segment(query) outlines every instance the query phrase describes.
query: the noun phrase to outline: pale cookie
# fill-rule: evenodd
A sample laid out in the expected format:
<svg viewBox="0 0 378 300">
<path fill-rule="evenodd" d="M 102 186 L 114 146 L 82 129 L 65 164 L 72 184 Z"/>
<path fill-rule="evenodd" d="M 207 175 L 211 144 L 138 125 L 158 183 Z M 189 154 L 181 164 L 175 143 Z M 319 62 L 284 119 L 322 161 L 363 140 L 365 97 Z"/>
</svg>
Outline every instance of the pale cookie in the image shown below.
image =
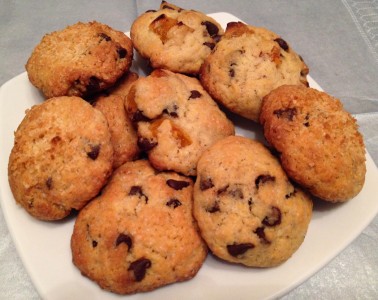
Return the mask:
<svg viewBox="0 0 378 300">
<path fill-rule="evenodd" d="M 218 101 L 231 111 L 244 117 L 257 122 L 260 114 L 262 98 L 272 90 L 277 87 L 284 84 L 297 84 L 308 85 L 306 78 L 309 69 L 298 54 L 278 35 L 264 28 L 260 28 L 244 24 L 240 22 L 232 22 L 227 25 L 226 32 L 211 54 L 206 59 L 201 69 L 200 78 L 204 87 L 214 99 Z"/>
<path fill-rule="evenodd" d="M 149 160 L 154 167 L 160 170 L 172 170 L 187 175 L 196 175 L 196 167 L 198 159 L 204 150 L 215 142 L 227 136 L 234 134 L 234 126 L 202 87 L 198 80 L 181 74 L 159 69 L 154 71 L 151 75 L 145 78 L 140 78 L 133 84 L 125 105 L 132 121 L 137 125 L 138 137 L 138 144 L 141 150 L 147 152 Z"/>
<path fill-rule="evenodd" d="M 198 163 L 198 173 L 194 189 L 194 215 L 198 223 L 202 235 L 213 254 L 226 261 L 243 264 L 252 267 L 270 267 L 278 265 L 290 258 L 303 242 L 309 225 L 312 213 L 312 201 L 307 195 L 291 184 L 276 158 L 259 142 L 238 136 L 230 136 L 216 143 L 203 153 Z"/>
<path fill-rule="evenodd" d="M 107 186 L 101 195 L 84 208 L 79 214 L 74 227 L 71 243 L 73 262 L 85 276 L 98 283 L 101 288 L 120 294 L 128 294 L 147 291 L 176 282 L 188 280 L 195 276 L 202 265 L 207 255 L 207 247 L 199 235 L 197 226 L 192 215 L 192 194 L 193 184 L 191 179 L 171 172 L 157 173 L 146 160 L 126 163 L 116 170 Z"/>
<path fill-rule="evenodd" d="M 210 53 L 215 46 L 223 32 L 222 27 L 212 18 L 198 11 L 182 9 L 163 1 L 158 11 L 150 10 L 139 16 L 132 25 L 130 33 L 135 49 L 140 53 L 142 57 L 147 58 L 153 68 L 162 68 L 177 72 L 189 74 L 198 74 L 201 66 L 205 59 Z"/>
</svg>

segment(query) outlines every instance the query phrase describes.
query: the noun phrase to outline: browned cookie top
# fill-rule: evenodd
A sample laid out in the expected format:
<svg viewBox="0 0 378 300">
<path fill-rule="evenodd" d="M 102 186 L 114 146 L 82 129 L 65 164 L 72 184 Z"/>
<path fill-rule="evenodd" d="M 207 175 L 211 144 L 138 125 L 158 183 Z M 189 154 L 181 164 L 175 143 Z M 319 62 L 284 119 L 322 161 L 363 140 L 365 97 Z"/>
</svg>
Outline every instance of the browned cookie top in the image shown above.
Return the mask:
<svg viewBox="0 0 378 300">
<path fill-rule="evenodd" d="M 47 34 L 43 37 L 40 43 L 36 46 L 26 64 L 26 68 L 30 81 L 38 88 L 42 91 L 46 98 L 61 96 L 77 96 L 84 97 L 107 88 L 112 85 L 130 68 L 133 56 L 133 49 L 131 40 L 124 33 L 117 31 L 106 25 L 93 21 L 94 22 L 84 23 L 79 22 L 64 29 Z"/>
<path fill-rule="evenodd" d="M 345 201 L 357 195 L 364 185 L 366 169 L 365 160 L 365 149 L 362 136 L 359 132 L 356 121 L 348 112 L 344 110 L 341 102 L 328 94 L 317 90 L 300 86 L 281 86 L 264 98 L 260 120 L 263 125 L 265 138 L 280 154 L 281 161 L 285 170 L 290 177 L 307 188 L 310 192 L 319 197 L 332 202 Z"/>
<path fill-rule="evenodd" d="M 79 210 L 90 200 L 97 195 L 111 173 L 113 160 L 113 149 L 110 139 L 110 132 L 105 118 L 101 112 L 93 108 L 89 103 L 78 97 L 60 97 L 50 99 L 30 109 L 17 129 L 13 148 L 9 160 L 8 173 L 10 186 L 16 201 L 35 217 L 44 220 L 54 220 L 61 219 L 68 215 L 72 209 Z"/>
</svg>

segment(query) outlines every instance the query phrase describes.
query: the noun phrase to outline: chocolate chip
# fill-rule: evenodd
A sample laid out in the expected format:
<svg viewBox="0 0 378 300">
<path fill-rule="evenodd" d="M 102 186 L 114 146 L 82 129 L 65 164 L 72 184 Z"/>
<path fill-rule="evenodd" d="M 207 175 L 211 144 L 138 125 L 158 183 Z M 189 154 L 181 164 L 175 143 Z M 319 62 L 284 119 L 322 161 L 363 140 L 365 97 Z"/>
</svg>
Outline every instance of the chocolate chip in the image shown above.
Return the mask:
<svg viewBox="0 0 378 300">
<path fill-rule="evenodd" d="M 164 5 L 160 8 L 163 9 L 169 9 L 174 10 L 174 8 L 173 8 L 168 5 Z"/>
<path fill-rule="evenodd" d="M 235 198 L 244 199 L 244 195 L 242 190 L 239 188 L 233 188 L 234 189 L 230 189 L 228 192 L 231 196 Z"/>
<path fill-rule="evenodd" d="M 140 198 L 144 197 L 145 199 L 146 204 L 148 201 L 148 197 L 144 194 L 141 186 L 132 186 L 130 190 L 128 195 L 132 196 L 135 195 L 139 197 Z"/>
<path fill-rule="evenodd" d="M 232 256 L 236 257 L 240 255 L 245 253 L 246 251 L 255 247 L 254 244 L 250 243 L 246 243 L 236 244 L 235 243 L 231 245 L 227 245 L 227 249 L 229 254 Z"/>
<path fill-rule="evenodd" d="M 265 227 L 261 226 L 263 227 L 259 227 L 254 231 L 253 231 L 259 238 L 263 244 L 270 244 L 270 241 L 267 239 L 264 231 Z"/>
<path fill-rule="evenodd" d="M 271 213 L 263 219 L 262 223 L 267 226 L 268 226 L 272 227 L 280 224 L 281 222 L 281 212 L 279 208 L 272 206 L 271 209 Z"/>
<path fill-rule="evenodd" d="M 48 178 L 45 183 L 46 183 L 46 185 L 49 191 L 50 190 L 52 189 L 52 184 L 53 182 L 52 177 L 48 177 Z"/>
<path fill-rule="evenodd" d="M 128 52 L 127 51 L 125 48 L 121 47 L 117 49 L 117 52 L 120 59 L 121 57 L 121 59 L 126 57 Z"/>
<path fill-rule="evenodd" d="M 280 109 L 273 111 L 273 114 L 277 116 L 277 118 L 284 118 L 290 121 L 292 121 L 294 117 L 297 113 L 297 109 L 294 107 L 295 108 L 290 108 Z"/>
<path fill-rule="evenodd" d="M 219 28 L 214 23 L 207 21 L 205 21 L 200 24 L 205 26 L 207 31 L 211 37 L 212 37 L 218 34 L 219 30 Z"/>
<path fill-rule="evenodd" d="M 172 188 L 176 190 L 180 190 L 189 186 L 190 184 L 190 182 L 186 181 L 180 181 L 172 179 L 168 179 L 166 182 L 167 185 Z"/>
<path fill-rule="evenodd" d="M 123 233 L 120 233 L 117 238 L 115 243 L 116 247 L 120 245 L 121 243 L 125 243 L 128 247 L 129 250 L 132 246 L 132 240 L 130 236 Z"/>
<path fill-rule="evenodd" d="M 265 184 L 267 182 L 271 181 L 275 181 L 275 177 L 268 174 L 267 175 L 263 174 L 265 175 L 259 175 L 255 180 L 255 185 L 257 189 L 261 186 L 259 185 Z"/>
<path fill-rule="evenodd" d="M 249 211 L 253 211 L 252 210 L 253 201 L 252 198 L 249 198 L 248 201 Z"/>
<path fill-rule="evenodd" d="M 93 76 L 92 75 L 89 79 L 89 81 L 86 87 L 88 95 L 89 94 L 94 93 L 98 91 L 100 88 L 100 81 L 97 77 Z"/>
<path fill-rule="evenodd" d="M 218 188 L 217 195 L 220 195 L 226 192 L 229 187 L 229 185 L 227 185 L 223 187 L 219 189 Z"/>
<path fill-rule="evenodd" d="M 206 212 L 210 213 L 214 213 L 220 211 L 219 203 L 217 202 L 215 202 L 213 206 L 209 208 L 206 209 Z"/>
<path fill-rule="evenodd" d="M 148 151 L 154 148 L 158 143 L 146 138 L 139 137 L 137 141 L 138 147 L 139 147 L 141 151 Z"/>
<path fill-rule="evenodd" d="M 309 127 L 310 126 L 309 119 L 309 114 L 306 114 L 305 118 L 305 122 L 303 124 L 304 126 Z"/>
<path fill-rule="evenodd" d="M 181 203 L 178 199 L 174 198 L 170 199 L 166 204 L 167 206 L 175 208 L 182 205 Z"/>
<path fill-rule="evenodd" d="M 285 195 L 285 198 L 288 199 L 295 195 L 297 191 L 294 189 L 293 192 L 291 192 Z"/>
<path fill-rule="evenodd" d="M 87 156 L 93 160 L 96 160 L 100 152 L 100 145 L 90 145 L 91 150 L 88 153 L 87 151 Z"/>
<path fill-rule="evenodd" d="M 219 35 L 212 36 L 213 39 L 215 43 L 217 43 L 221 40 L 221 36 L 220 35 Z"/>
<path fill-rule="evenodd" d="M 106 41 L 111 41 L 111 38 L 107 35 L 104 33 L 100 33 L 99 35 L 101 38 L 102 39 Z"/>
<path fill-rule="evenodd" d="M 230 68 L 229 71 L 229 75 L 230 77 L 234 77 L 235 75 L 235 70 L 232 68 Z"/>
<path fill-rule="evenodd" d="M 191 94 L 188 99 L 194 99 L 199 98 L 203 95 L 198 91 L 196 90 L 191 90 L 190 92 Z"/>
<path fill-rule="evenodd" d="M 203 191 L 213 187 L 214 185 L 211 178 L 206 178 L 208 179 L 202 180 L 200 182 L 200 190 Z"/>
<path fill-rule="evenodd" d="M 208 47 L 212 50 L 214 49 L 215 45 L 215 43 L 207 42 L 205 42 L 202 44 Z"/>
<path fill-rule="evenodd" d="M 289 47 L 285 40 L 284 40 L 281 38 L 276 38 L 278 39 L 273 40 L 278 43 L 281 48 L 287 52 L 289 49 Z"/>
<path fill-rule="evenodd" d="M 98 243 L 97 241 L 93 240 L 92 242 L 92 246 L 93 248 L 97 247 Z"/>
<path fill-rule="evenodd" d="M 138 122 L 146 122 L 151 120 L 142 114 L 144 113 L 143 112 L 139 110 L 137 110 L 132 114 L 131 119 L 131 121 L 135 123 Z"/>
<path fill-rule="evenodd" d="M 163 113 L 167 114 L 172 117 L 174 118 L 178 118 L 178 112 L 177 114 L 178 107 L 175 103 L 172 107 L 167 108 L 163 110 Z"/>
<path fill-rule="evenodd" d="M 151 262 L 150 260 L 143 257 L 131 263 L 128 269 L 129 271 L 132 270 L 134 274 L 135 280 L 138 282 L 144 279 L 146 272 L 147 269 L 151 267 Z"/>
<path fill-rule="evenodd" d="M 140 186 L 132 186 L 130 190 L 128 195 L 141 195 L 143 194 L 142 189 L 142 187 Z"/>
</svg>

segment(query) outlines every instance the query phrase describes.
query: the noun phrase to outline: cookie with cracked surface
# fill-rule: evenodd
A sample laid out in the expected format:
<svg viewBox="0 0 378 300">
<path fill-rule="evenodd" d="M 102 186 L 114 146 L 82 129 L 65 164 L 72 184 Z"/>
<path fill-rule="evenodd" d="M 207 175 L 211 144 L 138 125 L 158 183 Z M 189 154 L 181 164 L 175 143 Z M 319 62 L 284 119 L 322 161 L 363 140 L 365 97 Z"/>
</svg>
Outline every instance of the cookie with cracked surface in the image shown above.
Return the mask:
<svg viewBox="0 0 378 300">
<path fill-rule="evenodd" d="M 139 52 L 141 56 L 149 60 L 152 67 L 156 69 L 161 68 L 173 71 L 188 74 L 198 74 L 204 59 L 208 56 L 223 33 L 223 29 L 216 20 L 198 11 L 182 9 L 165 1 L 161 3 L 160 9 L 156 11 L 152 10 L 148 11 L 141 15 L 133 22 L 130 33 L 135 49 Z"/>
<path fill-rule="evenodd" d="M 198 223 L 202 235 L 213 254 L 226 261 L 243 264 L 252 267 L 270 267 L 278 265 L 289 259 L 302 243 L 305 237 L 312 213 L 312 202 L 308 195 L 290 183 L 279 162 L 262 144 L 257 141 L 238 136 L 230 136 L 218 142 L 205 151 L 198 162 L 198 173 L 194 188 L 194 216 Z"/>
<path fill-rule="evenodd" d="M 138 79 L 138 74 L 130 72 L 122 78 L 121 82 L 118 82 L 117 86 L 111 89 L 106 93 L 97 96 L 93 105 L 97 109 L 101 111 L 105 116 L 108 122 L 111 136 L 111 140 L 114 150 L 114 156 L 113 167 L 117 168 L 126 162 L 136 159 L 139 154 L 139 148 L 137 144 L 137 134 L 135 129 L 125 110 L 124 103 L 124 99 L 127 97 L 131 84 Z"/>
<path fill-rule="evenodd" d="M 156 169 L 176 171 L 185 175 L 196 176 L 196 167 L 199 157 L 204 150 L 218 140 L 234 134 L 234 126 L 213 100 L 203 88 L 197 79 L 165 70 L 158 69 L 152 72 L 150 76 L 144 78 L 140 78 L 134 83 L 126 100 L 125 105 L 131 119 L 137 126 L 138 138 L 138 144 L 141 150 L 147 152 L 150 162 Z"/>
<path fill-rule="evenodd" d="M 101 195 L 86 206 L 79 214 L 75 224 L 71 240 L 73 262 L 85 276 L 98 283 L 101 288 L 120 294 L 129 294 L 153 290 L 159 287 L 176 282 L 188 280 L 196 275 L 207 255 L 207 249 L 206 245 L 199 235 L 198 228 L 192 215 L 192 195 L 193 183 L 191 179 L 173 172 L 158 172 L 151 167 L 147 160 L 140 160 L 124 164 L 114 172 L 108 184 Z"/>
<path fill-rule="evenodd" d="M 60 30 L 45 35 L 40 42 L 34 49 L 26 64 L 26 68 L 29 79 L 33 85 L 42 91 L 46 98 L 61 96 L 73 96 L 86 97 L 112 86 L 131 66 L 133 55 L 133 48 L 131 39 L 121 32 L 113 29 L 105 24 L 94 21 L 87 23 L 77 23 Z"/>
<path fill-rule="evenodd" d="M 29 109 L 15 133 L 14 145 L 10 155 L 8 169 L 9 183 L 16 202 L 22 206 L 31 215 L 42 220 L 59 220 L 69 215 L 72 209 L 79 210 L 89 201 L 98 194 L 112 172 L 113 152 L 108 125 L 103 114 L 79 97 L 59 97 L 50 99 Z"/>
<path fill-rule="evenodd" d="M 279 152 L 282 165 L 289 176 L 318 197 L 331 202 L 343 202 L 356 196 L 361 190 L 364 184 L 366 171 L 365 154 L 365 149 L 362 135 L 359 133 L 356 121 L 343 107 L 339 100 L 324 92 L 299 86 L 282 86 L 273 91 L 264 98 L 260 120 L 263 126 L 265 138 Z"/>
<path fill-rule="evenodd" d="M 224 35 L 207 58 L 201 68 L 200 77 L 202 84 L 212 97 L 234 113 L 257 122 L 260 114 L 262 98 L 275 88 L 284 84 L 297 84 L 308 86 L 306 76 L 309 72 L 308 68 L 299 55 L 294 52 L 287 42 L 275 33 L 267 29 L 256 27 L 239 22 L 229 22 Z"/>
</svg>

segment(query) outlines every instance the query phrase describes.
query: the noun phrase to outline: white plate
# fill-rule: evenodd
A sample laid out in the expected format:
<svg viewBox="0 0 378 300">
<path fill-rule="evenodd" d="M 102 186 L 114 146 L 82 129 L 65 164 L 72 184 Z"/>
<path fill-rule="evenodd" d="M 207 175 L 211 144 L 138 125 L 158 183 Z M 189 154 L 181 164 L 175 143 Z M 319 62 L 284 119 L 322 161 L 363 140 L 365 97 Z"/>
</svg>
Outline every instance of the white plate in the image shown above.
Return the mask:
<svg viewBox="0 0 378 300">
<path fill-rule="evenodd" d="M 360 234 L 363 229 L 370 223 L 378 211 L 378 202 L 375 197 L 378 193 L 378 171 L 371 157 L 367 153 L 367 173 L 364 188 L 356 198 L 346 203 L 334 205 L 320 202 L 315 203 L 313 217 L 305 240 L 299 249 L 288 261 L 276 268 L 262 269 L 247 268 L 222 262 L 209 255 L 203 266 L 195 278 L 189 281 L 170 285 L 151 292 L 128 296 L 127 299 L 237 299 L 265 299 L 278 297 L 292 289 L 308 278 L 325 265 Z M 42 101 L 42 96 L 29 82 L 25 72 L 3 85 L 0 90 L 0 130 L 1 142 L 0 181 L 1 203 L 5 219 L 19 254 L 38 292 L 43 299 L 120 299 L 120 296 L 101 290 L 96 284 L 81 275 L 71 262 L 70 239 L 75 219 L 53 222 L 44 222 L 34 219 L 15 203 L 7 181 L 7 167 L 9 154 L 13 146 L 13 133 L 23 118 L 25 110 Z M 237 134 L 260 139 L 262 134 L 257 126 L 246 120 L 237 120 Z M 217 13 L 211 15 L 224 26 L 231 21 L 239 21 L 236 17 L 226 13 Z M 309 78 L 311 87 L 320 88 L 313 79 Z M 134 69 L 141 73 L 142 69 L 137 60 Z"/>
</svg>

